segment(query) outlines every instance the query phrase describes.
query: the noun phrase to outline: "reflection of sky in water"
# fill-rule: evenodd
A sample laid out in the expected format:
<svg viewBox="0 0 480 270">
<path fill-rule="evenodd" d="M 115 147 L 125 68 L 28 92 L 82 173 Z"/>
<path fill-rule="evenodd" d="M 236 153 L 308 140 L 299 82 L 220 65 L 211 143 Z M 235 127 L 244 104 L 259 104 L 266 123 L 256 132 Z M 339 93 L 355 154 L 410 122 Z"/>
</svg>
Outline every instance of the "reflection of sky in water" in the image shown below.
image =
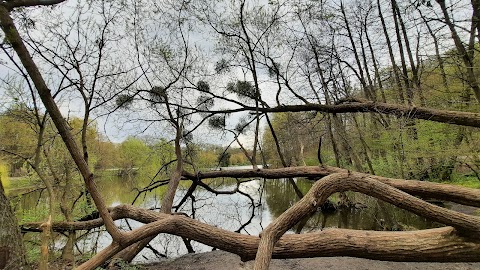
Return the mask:
<svg viewBox="0 0 480 270">
<path fill-rule="evenodd" d="M 393 230 L 400 228 L 407 230 L 416 228 L 420 229 L 437 226 L 435 224 L 413 214 L 398 209 L 369 197 L 360 194 L 352 193 L 349 197 L 361 205 L 366 205 L 367 209 L 345 209 L 329 215 L 316 214 L 293 228 L 288 233 L 295 233 L 302 223 L 302 232 L 309 232 L 333 227 L 378 230 Z M 255 180 L 240 184 L 240 190 L 249 194 L 254 200 L 256 206 L 261 202 L 259 206 L 255 208 L 255 216 L 252 220 L 240 233 L 258 235 L 272 220 L 276 216 L 282 212 L 296 201 L 295 194 L 287 180 Z M 195 218 L 205 223 L 232 231 L 238 230 L 242 225 L 250 219 L 252 208 L 249 198 L 237 193 L 230 195 L 215 195 L 200 187 L 194 192 L 195 202 Z M 158 236 L 150 244 L 161 253 L 171 257 L 188 253 L 180 237 L 163 234 Z M 230 179 L 218 180 L 209 183 L 212 188 L 221 191 L 233 190 L 236 185 L 234 180 Z M 161 197 L 155 194 L 151 194 L 140 204 L 144 207 L 156 207 L 160 205 Z M 155 260 L 156 256 L 150 250 L 145 249 L 136 257 L 137 261 Z M 212 251 L 212 248 L 197 242 L 192 241 L 192 245 L 196 252 Z M 98 243 L 99 249 L 111 243 L 109 237 L 105 237 L 106 233 L 102 233 Z M 192 205 L 190 200 L 178 211 L 192 215 Z M 187 188 L 180 188 L 175 197 L 176 203 L 185 195 Z M 128 224 L 133 228 L 137 228 L 143 224 L 129 219 Z M 309 181 L 297 181 L 299 187 L 305 189 L 302 185 L 311 186 Z M 117 221 L 118 225 L 128 229 L 126 221 Z M 262 199 L 260 194 L 263 190 Z"/>
<path fill-rule="evenodd" d="M 249 220 L 252 214 L 252 208 L 250 199 L 238 193 L 227 195 L 216 195 L 200 187 L 194 192 L 195 202 L 195 218 L 200 221 L 205 223 L 231 231 L 236 231 L 245 223 Z M 187 251 L 180 237 L 165 234 L 161 234 L 154 239 L 150 244 L 162 254 L 172 257 L 187 253 Z M 250 223 L 242 229 L 241 233 L 247 234 L 258 235 L 262 228 L 271 223 L 271 216 L 265 204 L 255 207 L 255 216 Z M 94 250 L 95 246 L 98 251 L 110 244 L 111 240 L 107 233 L 102 230 L 101 234 L 95 233 L 83 238 L 78 245 L 85 251 Z M 240 184 L 240 190 L 249 194 L 254 199 L 255 205 L 258 205 L 262 186 L 261 181 L 256 180 Z M 161 204 L 161 196 L 156 193 L 149 193 L 139 205 L 146 208 L 159 207 Z M 223 181 L 222 180 L 211 183 L 209 185 L 219 191 L 229 191 L 235 189 L 236 185 L 231 179 Z M 124 203 L 131 203 L 130 196 L 124 196 L 115 192 L 106 192 L 114 196 L 109 197 L 109 206 L 115 206 Z M 129 219 L 128 221 L 120 220 L 114 222 L 119 226 L 124 229 L 141 227 L 142 223 Z M 156 257 L 153 252 L 148 249 L 144 249 L 134 260 L 141 261 L 154 260 Z M 211 247 L 192 241 L 192 246 L 196 252 L 201 252 L 212 251 Z M 177 212 L 182 212 L 192 215 L 192 201 L 189 199 Z M 179 188 L 175 198 L 175 202 L 179 202 L 187 192 L 187 188 Z"/>
<path fill-rule="evenodd" d="M 287 180 L 253 180 L 240 184 L 240 190 L 250 195 L 254 201 L 255 208 L 253 209 L 249 198 L 239 193 L 228 195 L 215 195 L 200 187 L 193 193 L 195 200 L 195 218 L 202 222 L 231 231 L 236 231 L 250 219 L 253 210 L 255 215 L 251 222 L 242 229 L 241 233 L 246 234 L 257 235 L 276 217 L 297 201 L 293 188 Z M 349 198 L 358 204 L 367 208 L 349 209 L 344 209 L 328 215 L 317 213 L 294 226 L 289 233 L 294 233 L 300 231 L 304 233 L 333 227 L 374 230 L 406 230 L 432 228 L 439 225 L 388 204 L 379 202 L 370 197 L 356 193 L 349 193 Z M 136 195 L 135 187 L 144 187 L 147 183 L 141 183 L 136 178 L 126 179 L 115 178 L 99 180 L 99 186 L 109 206 L 115 206 L 121 204 L 130 204 Z M 172 235 L 160 234 L 151 243 L 152 247 L 169 257 L 173 257 L 188 253 L 181 238 Z M 79 239 L 78 246 L 83 252 L 98 251 L 110 244 L 111 240 L 108 234 L 102 228 L 88 233 L 78 231 L 77 236 L 84 235 Z M 135 205 L 147 208 L 156 208 L 160 207 L 162 195 L 165 189 L 159 188 L 140 197 Z M 236 188 L 236 179 L 226 179 L 204 180 L 212 188 L 219 191 L 230 191 Z M 131 220 L 117 220 L 116 224 L 126 230 L 140 227 L 141 223 Z M 39 194 L 31 193 L 29 198 L 23 198 L 22 209 L 32 208 L 35 206 Z M 146 249 L 136 257 L 137 261 L 151 261 L 157 258 L 150 249 Z M 187 192 L 190 181 L 182 181 L 175 198 L 175 202 L 179 202 Z M 192 202 L 189 198 L 179 211 L 192 216 Z M 298 186 L 305 194 L 313 182 L 303 180 L 296 180 Z M 196 252 L 203 252 L 212 250 L 212 248 L 192 241 L 192 246 Z M 55 246 L 59 248 L 63 245 L 65 238 L 61 238 Z M 45 192 L 41 197 L 40 204 L 46 204 Z M 335 195 L 330 200 L 337 201 Z"/>
</svg>

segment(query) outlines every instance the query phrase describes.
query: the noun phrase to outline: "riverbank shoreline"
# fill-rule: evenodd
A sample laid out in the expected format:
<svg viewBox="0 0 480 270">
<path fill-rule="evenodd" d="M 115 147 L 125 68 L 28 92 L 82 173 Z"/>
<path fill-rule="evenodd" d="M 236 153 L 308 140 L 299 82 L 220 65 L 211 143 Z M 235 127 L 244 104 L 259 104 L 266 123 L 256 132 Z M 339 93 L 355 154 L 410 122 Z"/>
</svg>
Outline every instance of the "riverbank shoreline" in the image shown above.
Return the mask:
<svg viewBox="0 0 480 270">
<path fill-rule="evenodd" d="M 315 270 L 319 269 L 352 270 L 368 270 L 370 269 L 381 270 L 480 270 L 480 262 L 472 263 L 441 263 L 419 262 L 401 262 L 379 261 L 358 258 L 346 257 L 323 257 L 319 258 L 289 259 L 273 259 L 270 268 L 272 270 Z M 230 270 L 242 270 L 253 269 L 253 261 L 246 262 L 242 262 L 237 255 L 223 251 L 213 251 L 211 252 L 192 254 L 188 254 L 178 258 L 143 265 L 138 269 L 157 270 L 201 270 L 214 269 L 219 270 L 223 269 Z"/>
</svg>

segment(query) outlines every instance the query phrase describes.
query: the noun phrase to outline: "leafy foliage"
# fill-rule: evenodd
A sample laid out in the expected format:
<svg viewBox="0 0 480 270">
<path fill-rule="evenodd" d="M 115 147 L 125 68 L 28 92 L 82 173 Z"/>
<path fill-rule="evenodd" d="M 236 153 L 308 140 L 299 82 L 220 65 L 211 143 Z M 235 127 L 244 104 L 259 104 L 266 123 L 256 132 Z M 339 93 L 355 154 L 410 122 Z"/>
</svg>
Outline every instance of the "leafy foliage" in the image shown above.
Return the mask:
<svg viewBox="0 0 480 270">
<path fill-rule="evenodd" d="M 215 71 L 218 75 L 219 74 L 230 71 L 229 70 L 229 64 L 226 59 L 221 59 L 215 63 Z"/>
<path fill-rule="evenodd" d="M 134 100 L 133 97 L 127 94 L 121 94 L 116 98 L 115 102 L 117 106 L 117 107 L 127 109 L 132 105 Z"/>
<path fill-rule="evenodd" d="M 245 81 L 240 81 L 240 80 L 236 82 L 231 82 L 227 84 L 226 90 L 229 92 L 237 94 L 238 97 L 250 99 L 255 99 L 256 97 L 256 92 L 255 88 L 251 82 Z"/>
<path fill-rule="evenodd" d="M 164 88 L 160 86 L 154 86 L 149 92 L 150 97 L 152 102 L 155 103 L 164 103 L 166 100 L 166 93 L 165 88 Z"/>
<path fill-rule="evenodd" d="M 205 81 L 198 81 L 197 85 L 197 89 L 201 92 L 205 93 L 209 93 L 210 92 L 210 88 L 209 84 Z"/>
<path fill-rule="evenodd" d="M 231 154 L 228 152 L 222 152 L 218 157 L 218 162 L 221 167 L 228 167 L 230 164 L 230 160 Z"/>
<path fill-rule="evenodd" d="M 202 95 L 197 98 L 197 108 L 200 110 L 207 110 L 213 107 L 214 105 L 214 99 L 210 97 L 205 95 Z"/>
<path fill-rule="evenodd" d="M 9 187 L 10 184 L 8 176 L 8 169 L 7 165 L 3 163 L 1 159 L 0 160 L 0 183 L 5 189 Z"/>
<path fill-rule="evenodd" d="M 216 116 L 211 117 L 208 122 L 210 127 L 211 127 L 215 129 L 219 129 L 221 130 L 225 128 L 226 124 L 226 119 L 224 116 L 220 116 L 216 115 Z"/>
</svg>

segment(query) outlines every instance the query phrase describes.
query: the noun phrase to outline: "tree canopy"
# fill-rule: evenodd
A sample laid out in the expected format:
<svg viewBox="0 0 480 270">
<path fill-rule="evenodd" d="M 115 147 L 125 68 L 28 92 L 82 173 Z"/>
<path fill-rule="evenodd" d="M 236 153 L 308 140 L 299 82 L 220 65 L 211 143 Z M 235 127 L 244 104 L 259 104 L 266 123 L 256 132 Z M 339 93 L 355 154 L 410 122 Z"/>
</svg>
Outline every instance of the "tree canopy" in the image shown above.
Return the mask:
<svg viewBox="0 0 480 270">
<path fill-rule="evenodd" d="M 191 240 L 236 253 L 246 260 L 255 259 L 254 270 L 267 269 L 272 258 L 348 255 L 377 259 L 427 261 L 479 261 L 480 218 L 436 206 L 423 199 L 437 199 L 479 207 L 480 190 L 432 182 L 451 181 L 460 172 L 479 177 L 480 86 L 478 80 L 480 29 L 480 4 L 476 1 L 326 1 L 163 1 L 110 1 L 14 0 L 0 2 L 0 25 L 3 31 L 0 62 L 3 72 L 0 88 L 6 100 L 0 119 L 0 157 L 10 163 L 13 173 L 26 167 L 38 176 L 49 193 L 49 214 L 46 220 L 23 227 L 42 232 L 40 270 L 48 267 L 48 243 L 52 231 L 66 231 L 69 248 L 64 257 L 73 261 L 74 231 L 104 226 L 112 240 L 108 246 L 80 265 L 77 269 L 93 269 L 119 259 L 130 261 L 159 233 L 181 236 L 188 251 L 192 251 Z M 176 213 L 185 202 L 195 203 L 194 190 L 202 188 L 213 194 L 239 194 L 251 198 L 240 187 L 244 179 L 254 177 L 287 180 L 299 200 L 266 226 L 259 236 L 249 236 L 221 229 L 196 219 L 194 213 L 183 215 Z M 290 235 L 284 233 L 327 202 L 330 195 L 338 192 L 344 204 L 348 206 L 347 190 L 372 196 L 442 224 L 444 228 L 408 234 L 378 232 L 367 233 L 344 230 Z M 139 194 L 165 186 L 159 209 L 146 209 L 132 205 L 109 206 L 97 186 L 98 176 L 106 169 L 119 170 L 126 174 L 137 173 L 150 182 L 146 187 L 135 187 Z M 97 210 L 81 220 L 74 220 L 76 198 L 68 192 L 76 180 L 82 179 L 81 195 Z M 205 178 L 234 177 L 238 186 L 232 191 L 216 190 Z M 116 219 L 133 219 L 146 225 L 127 232 L 117 226 Z M 296 185 L 296 177 L 307 177 L 317 181 L 307 193 Z M 375 245 L 361 248 L 362 242 L 393 238 L 398 239 L 393 246 Z M 253 169 L 209 171 L 215 167 L 248 163 Z M 114 145 L 106 138 L 120 132 L 127 139 Z M 183 180 L 190 186 L 180 199 L 177 191 Z M 55 220 L 57 200 L 63 216 L 62 222 Z M 413 238 L 426 248 L 405 244 Z M 349 239 L 350 245 L 335 244 L 336 239 Z M 0 196 L 0 205 L 7 205 L 5 196 Z M 311 247 L 323 241 L 327 245 Z"/>
</svg>

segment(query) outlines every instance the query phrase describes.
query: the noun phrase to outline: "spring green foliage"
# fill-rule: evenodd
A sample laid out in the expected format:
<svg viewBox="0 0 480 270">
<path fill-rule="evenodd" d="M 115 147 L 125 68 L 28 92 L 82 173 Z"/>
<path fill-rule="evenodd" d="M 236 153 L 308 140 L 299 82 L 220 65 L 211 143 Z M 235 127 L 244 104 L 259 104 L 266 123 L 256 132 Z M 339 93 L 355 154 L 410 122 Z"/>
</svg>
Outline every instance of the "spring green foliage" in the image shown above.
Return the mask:
<svg viewBox="0 0 480 270">
<path fill-rule="evenodd" d="M 278 113 L 272 116 L 272 125 L 277 136 L 279 145 L 285 160 L 288 166 L 313 165 L 318 163 L 316 151 L 321 131 L 318 124 L 321 118 L 315 114 L 309 113 L 292 113 Z M 267 127 L 264 135 L 263 142 L 265 153 L 270 163 L 276 166 L 282 166 L 274 140 L 269 128 Z"/>
<path fill-rule="evenodd" d="M 217 145 L 208 144 L 192 143 L 183 151 L 188 157 L 191 163 L 195 164 L 197 169 L 207 169 L 214 168 L 218 166 L 235 166 L 248 165 L 249 163 L 247 158 L 240 148 L 228 148 L 222 160 L 220 157 L 225 150 L 224 148 Z M 189 163 L 185 165 L 189 168 Z"/>
<path fill-rule="evenodd" d="M 18 154 L 18 156 L 0 153 L 0 157 L 5 162 L 10 165 L 9 173 L 14 173 L 23 169 L 24 160 L 20 156 L 32 156 L 32 152 L 35 147 L 36 131 L 35 126 L 31 124 L 31 115 L 25 113 L 28 109 L 23 106 L 16 106 L 11 108 L 2 114 L 0 114 L 0 145 L 2 149 Z"/>
<path fill-rule="evenodd" d="M 102 135 L 98 131 L 94 123 L 87 128 L 87 143 L 89 154 L 89 165 L 96 174 L 104 174 L 109 171 L 119 175 L 127 175 L 138 174 L 143 178 L 151 179 L 152 177 L 163 178 L 168 177 L 175 163 L 163 168 L 160 174 L 158 170 L 165 164 L 175 159 L 173 142 L 164 139 L 156 140 L 130 137 L 118 144 L 104 140 Z M 5 149 L 24 157 L 34 157 L 36 133 L 22 118 L 12 116 L 9 112 L 0 115 L 0 124 L 4 126 L 0 131 L 0 142 Z M 211 168 L 218 166 L 218 155 L 225 149 L 214 145 L 189 143 L 183 150 L 199 168 Z M 31 185 L 35 174 L 23 159 L 11 154 L 0 153 L 0 157 L 4 160 L 3 166 L 7 167 L 12 175 L 23 177 L 24 182 L 21 178 L 15 188 Z M 53 168 L 60 176 L 65 170 L 74 168 L 74 164 L 60 139 L 56 137 L 49 141 L 47 152 L 53 162 Z M 229 159 L 227 163 L 233 165 L 245 165 L 249 162 L 240 149 L 228 148 Z M 78 118 L 72 118 L 69 123 L 73 133 L 77 135 L 77 144 L 81 144 L 80 137 L 83 120 Z M 46 140 L 53 137 L 54 130 L 47 130 Z M 47 168 L 46 161 L 42 161 L 41 168 Z M 81 185 L 81 181 L 76 184 Z"/>
<path fill-rule="evenodd" d="M 228 167 L 230 165 L 230 161 L 231 155 L 229 152 L 222 152 L 218 157 L 218 164 L 222 167 Z"/>
<path fill-rule="evenodd" d="M 333 135 L 333 143 L 328 134 L 327 118 L 309 117 L 308 113 L 278 113 L 271 117 L 279 142 L 287 163 L 314 165 L 318 164 L 317 154 L 318 138 L 322 138 L 321 156 L 324 163 L 336 166 L 333 144 L 336 143 L 340 166 L 356 170 L 351 159 L 352 153 L 358 156 L 364 172 L 372 171 L 376 174 L 391 177 L 450 182 L 472 187 L 478 187 L 480 182 L 476 175 L 480 172 L 480 133 L 478 128 L 463 127 L 429 121 L 412 119 L 408 117 L 394 117 L 386 115 L 352 114 L 337 115 L 346 131 L 342 133 L 332 120 L 330 124 Z M 418 91 L 422 91 L 426 103 L 425 107 L 436 109 L 480 112 L 480 105 L 475 101 L 472 91 L 464 80 L 465 72 L 458 55 L 453 51 L 448 51 L 443 57 L 445 74 L 448 80 L 444 80 L 437 61 L 433 58 L 425 62 L 420 79 L 420 86 L 415 93 L 414 102 L 417 106 L 421 103 Z M 267 154 L 268 162 L 277 166 L 281 166 L 272 135 L 267 127 L 263 139 L 264 149 Z M 392 76 L 382 82 L 388 103 L 402 104 L 398 97 L 398 90 Z M 344 146 L 345 140 L 353 150 L 349 151 Z M 480 67 L 480 61 L 477 57 L 474 62 Z M 381 73 L 390 74 L 389 70 L 382 70 Z M 354 93 L 361 93 L 358 88 Z M 304 145 L 303 158 L 301 149 Z"/>
<path fill-rule="evenodd" d="M 3 187 L 5 189 L 9 187 L 10 185 L 10 183 L 9 178 L 7 165 L 0 159 L 0 183 Z"/>
</svg>

